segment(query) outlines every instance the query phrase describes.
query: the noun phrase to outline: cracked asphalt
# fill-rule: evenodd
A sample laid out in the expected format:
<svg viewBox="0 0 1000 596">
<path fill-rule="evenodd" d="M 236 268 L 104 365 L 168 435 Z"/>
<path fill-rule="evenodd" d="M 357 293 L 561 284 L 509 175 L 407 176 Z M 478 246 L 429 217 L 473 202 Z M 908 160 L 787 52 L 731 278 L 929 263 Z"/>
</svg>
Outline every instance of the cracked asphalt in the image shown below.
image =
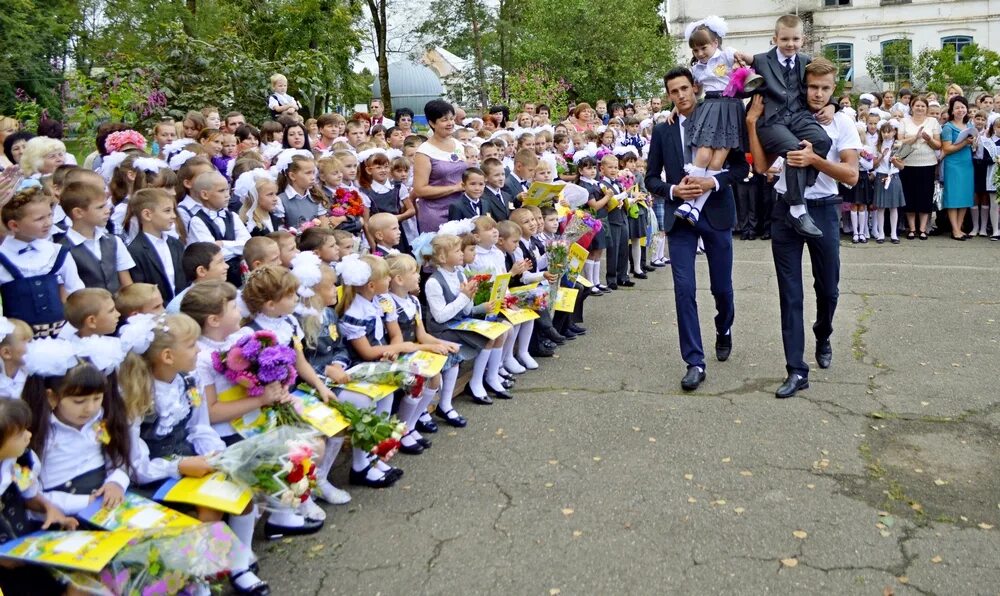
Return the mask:
<svg viewBox="0 0 1000 596">
<path fill-rule="evenodd" d="M 459 397 L 455 405 L 471 422 L 465 430 L 442 427 L 428 453 L 395 459 L 407 474 L 394 488 L 378 491 L 347 486 L 347 457 L 340 458 L 331 479 L 354 495 L 350 505 L 328 508 L 326 527 L 315 536 L 255 545 L 274 594 L 530 594 L 673 593 L 1000 594 L 1000 398 L 997 393 L 1000 247 L 980 239 L 960 244 L 936 238 L 895 245 L 842 245 L 841 298 L 835 321 L 833 368 L 811 371 L 811 387 L 792 400 L 776 400 L 772 393 L 784 377 L 776 285 L 768 242 L 737 242 L 734 272 L 737 310 L 732 358 L 724 364 L 709 360 L 707 380 L 697 392 L 684 395 L 669 270 L 660 270 L 637 287 L 587 301 L 587 337 L 569 343 L 535 372 L 520 377 L 514 400 L 484 408 Z M 700 314 L 708 353 L 713 352 L 711 297 L 703 258 L 698 265 Z M 807 292 L 807 321 L 815 314 Z M 807 353 L 814 345 L 807 329 Z"/>
</svg>

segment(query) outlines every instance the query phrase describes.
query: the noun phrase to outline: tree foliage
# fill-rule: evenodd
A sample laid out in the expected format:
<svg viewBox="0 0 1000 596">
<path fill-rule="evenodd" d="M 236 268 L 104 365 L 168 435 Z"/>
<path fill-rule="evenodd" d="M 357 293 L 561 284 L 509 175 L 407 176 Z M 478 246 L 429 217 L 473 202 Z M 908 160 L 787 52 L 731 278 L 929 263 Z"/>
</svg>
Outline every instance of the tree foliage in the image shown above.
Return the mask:
<svg viewBox="0 0 1000 596">
<path fill-rule="evenodd" d="M 950 46 L 937 50 L 925 48 L 917 56 L 914 67 L 914 79 L 920 83 L 923 88 L 943 94 L 950 83 L 957 84 L 965 90 L 994 88 L 1000 79 L 1000 53 L 972 44 L 964 47 L 960 53 L 956 53 L 954 47 Z"/>
</svg>

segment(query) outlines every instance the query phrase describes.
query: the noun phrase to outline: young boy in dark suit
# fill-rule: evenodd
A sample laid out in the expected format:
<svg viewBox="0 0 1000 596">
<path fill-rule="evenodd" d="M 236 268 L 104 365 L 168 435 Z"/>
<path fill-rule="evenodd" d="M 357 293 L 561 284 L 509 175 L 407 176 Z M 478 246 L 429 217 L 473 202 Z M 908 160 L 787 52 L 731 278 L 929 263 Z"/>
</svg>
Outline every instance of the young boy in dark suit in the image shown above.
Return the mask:
<svg viewBox="0 0 1000 596">
<path fill-rule="evenodd" d="M 133 282 L 155 284 L 163 298 L 164 303 L 169 303 L 172 298 L 186 287 L 187 283 L 182 264 L 183 246 L 179 240 L 167 234 L 172 228 L 176 219 L 176 213 L 174 209 L 174 197 L 164 189 L 151 188 L 138 191 L 130 200 L 131 206 L 139 215 L 141 231 L 128 247 L 136 266 L 131 272 Z"/>
</svg>

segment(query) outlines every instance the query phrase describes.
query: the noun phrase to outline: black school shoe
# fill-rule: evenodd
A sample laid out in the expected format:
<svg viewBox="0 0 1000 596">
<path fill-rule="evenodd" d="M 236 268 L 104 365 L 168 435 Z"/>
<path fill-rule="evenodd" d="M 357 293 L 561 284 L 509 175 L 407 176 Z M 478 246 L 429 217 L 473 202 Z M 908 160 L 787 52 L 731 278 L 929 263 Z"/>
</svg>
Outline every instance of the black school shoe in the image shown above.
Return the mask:
<svg viewBox="0 0 1000 596">
<path fill-rule="evenodd" d="M 324 521 L 305 518 L 302 526 L 291 527 L 274 524 L 269 521 L 265 523 L 264 534 L 270 540 L 291 536 L 298 536 L 314 534 L 320 530 L 324 525 Z M 351 474 L 352 484 L 354 484 L 353 479 L 355 473 L 352 469 Z M 368 468 L 360 474 L 364 477 Z"/>
<path fill-rule="evenodd" d="M 421 433 L 427 433 L 432 434 L 438 432 L 439 428 L 437 424 L 432 420 L 426 421 L 418 420 L 415 426 L 416 430 Z"/>
</svg>

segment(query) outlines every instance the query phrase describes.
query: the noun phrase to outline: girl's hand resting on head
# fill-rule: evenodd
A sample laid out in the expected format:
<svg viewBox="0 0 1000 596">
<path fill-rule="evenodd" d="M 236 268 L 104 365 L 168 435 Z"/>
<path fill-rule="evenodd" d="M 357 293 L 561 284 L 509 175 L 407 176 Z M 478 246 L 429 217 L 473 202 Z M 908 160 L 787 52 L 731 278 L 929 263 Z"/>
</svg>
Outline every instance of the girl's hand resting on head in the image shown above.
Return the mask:
<svg viewBox="0 0 1000 596">
<path fill-rule="evenodd" d="M 121 504 L 124 500 L 124 489 L 118 484 L 114 482 L 107 482 L 99 489 L 92 494 L 92 501 L 100 497 L 104 498 L 103 508 L 108 510 L 113 509 Z"/>
<path fill-rule="evenodd" d="M 181 459 L 178 465 L 178 471 L 182 476 L 200 478 L 214 471 L 214 468 L 210 465 L 204 456 L 192 456 Z"/>
</svg>

